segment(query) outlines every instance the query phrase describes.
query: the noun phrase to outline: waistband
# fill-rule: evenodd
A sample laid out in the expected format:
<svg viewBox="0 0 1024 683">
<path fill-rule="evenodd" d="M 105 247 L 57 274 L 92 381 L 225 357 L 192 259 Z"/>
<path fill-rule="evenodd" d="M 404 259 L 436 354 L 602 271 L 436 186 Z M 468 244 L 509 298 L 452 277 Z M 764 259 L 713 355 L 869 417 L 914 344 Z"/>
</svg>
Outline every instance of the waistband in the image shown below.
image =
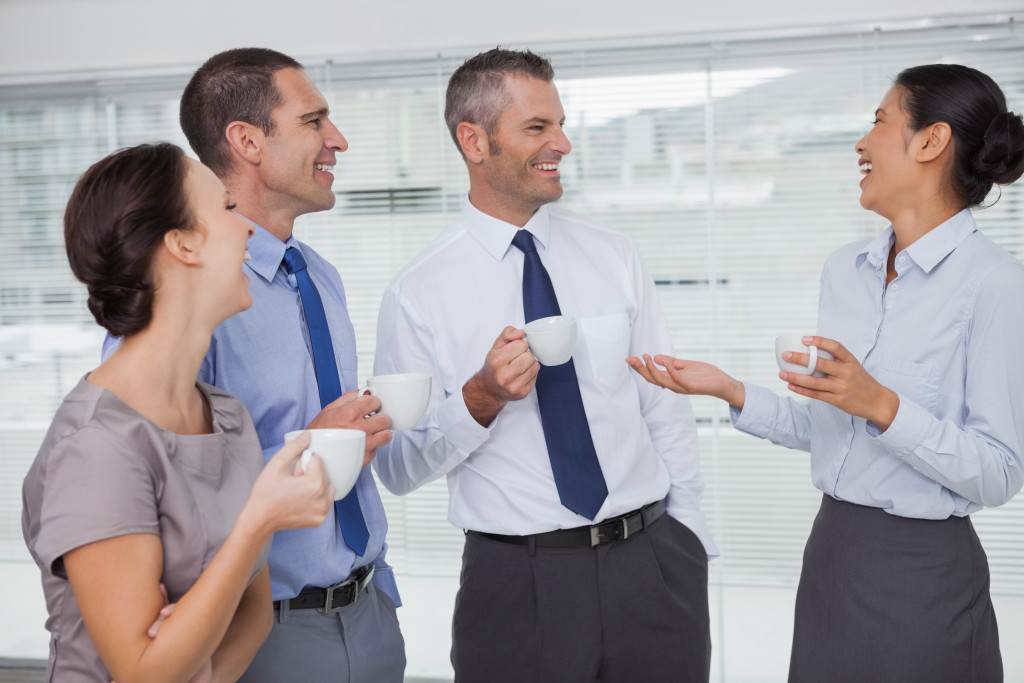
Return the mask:
<svg viewBox="0 0 1024 683">
<path fill-rule="evenodd" d="M 595 546 L 624 539 L 641 532 L 665 513 L 668 506 L 664 499 L 647 505 L 641 508 L 593 525 L 522 536 L 496 534 L 485 532 L 472 531 L 466 532 L 478 535 L 491 540 L 513 544 L 555 548 Z"/>
</svg>

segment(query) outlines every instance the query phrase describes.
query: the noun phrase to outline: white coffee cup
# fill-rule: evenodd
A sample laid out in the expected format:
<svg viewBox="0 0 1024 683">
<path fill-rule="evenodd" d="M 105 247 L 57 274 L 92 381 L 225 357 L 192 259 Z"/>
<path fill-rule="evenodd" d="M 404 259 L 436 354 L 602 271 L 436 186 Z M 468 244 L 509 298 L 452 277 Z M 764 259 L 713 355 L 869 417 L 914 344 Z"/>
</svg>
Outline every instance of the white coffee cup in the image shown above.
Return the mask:
<svg viewBox="0 0 1024 683">
<path fill-rule="evenodd" d="M 566 315 L 561 315 L 537 319 L 526 324 L 524 328 L 526 334 L 525 338 L 533 355 L 542 365 L 555 366 L 563 364 L 569 361 L 574 351 L 577 335 L 577 327 L 575 317 Z"/>
<path fill-rule="evenodd" d="M 380 412 L 386 414 L 391 418 L 391 429 L 396 430 L 410 429 L 416 426 L 424 414 L 428 406 L 431 392 L 431 375 L 424 373 L 406 373 L 375 376 L 366 380 L 366 385 L 359 390 L 360 395 L 375 395 L 381 402 Z"/>
<path fill-rule="evenodd" d="M 825 373 L 816 369 L 818 358 L 833 360 L 832 354 L 813 345 L 805 345 L 800 336 L 776 336 L 775 347 L 776 359 L 780 370 L 797 374 L 810 375 L 817 377 L 826 377 Z M 804 353 L 809 355 L 809 361 L 807 366 L 783 360 L 782 354 L 787 351 L 794 353 Z"/>
<path fill-rule="evenodd" d="M 352 489 L 362 468 L 365 453 L 366 433 L 360 430 L 336 428 L 338 429 L 313 429 L 292 431 L 285 435 L 285 441 L 291 441 L 307 430 L 311 438 L 309 446 L 302 452 L 301 465 L 304 470 L 314 452 L 323 462 L 328 479 L 335 488 L 335 500 L 340 500 Z"/>
</svg>

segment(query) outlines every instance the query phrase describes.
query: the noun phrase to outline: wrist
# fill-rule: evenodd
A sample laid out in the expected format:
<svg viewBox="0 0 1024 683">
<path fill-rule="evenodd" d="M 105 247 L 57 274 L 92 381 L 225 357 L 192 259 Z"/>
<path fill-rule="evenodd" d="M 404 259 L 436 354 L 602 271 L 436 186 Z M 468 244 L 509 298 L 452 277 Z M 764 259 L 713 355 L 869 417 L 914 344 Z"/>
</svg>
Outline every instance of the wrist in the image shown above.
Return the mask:
<svg viewBox="0 0 1024 683">
<path fill-rule="evenodd" d="M 249 539 L 261 546 L 270 540 L 274 532 L 272 517 L 266 514 L 260 505 L 254 501 L 254 496 L 250 497 L 239 514 L 234 527 L 234 532 L 244 539 Z"/>
<path fill-rule="evenodd" d="M 486 427 L 490 424 L 505 405 L 505 401 L 495 398 L 486 388 L 479 372 L 466 382 L 463 388 L 463 398 L 469 413 L 480 425 Z"/>
<path fill-rule="evenodd" d="M 722 398 L 731 406 L 741 411 L 745 403 L 745 386 L 741 381 L 730 378 L 731 382 L 731 388 Z"/>
<path fill-rule="evenodd" d="M 890 389 L 883 387 L 883 392 L 880 397 L 880 400 L 876 403 L 877 407 L 874 415 L 867 418 L 872 422 L 883 432 L 887 431 L 895 419 L 898 412 L 900 403 L 898 394 Z"/>
</svg>

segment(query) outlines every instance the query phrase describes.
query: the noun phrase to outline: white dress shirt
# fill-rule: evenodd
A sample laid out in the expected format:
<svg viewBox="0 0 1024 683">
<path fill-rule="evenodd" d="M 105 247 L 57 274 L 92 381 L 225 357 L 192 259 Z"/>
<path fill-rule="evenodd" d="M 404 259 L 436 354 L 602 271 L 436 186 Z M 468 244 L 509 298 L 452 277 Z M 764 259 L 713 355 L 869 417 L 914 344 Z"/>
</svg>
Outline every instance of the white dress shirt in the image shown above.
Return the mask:
<svg viewBox="0 0 1024 683">
<path fill-rule="evenodd" d="M 506 326 L 523 327 L 522 278 L 524 255 L 510 243 L 519 228 L 480 212 L 467 200 L 462 217 L 398 274 L 384 294 L 379 316 L 375 373 L 426 372 L 433 376 L 431 405 L 417 429 L 395 432 L 392 444 L 379 450 L 373 465 L 381 481 L 392 492 L 403 494 L 446 474 L 450 496 L 449 520 L 457 527 L 485 532 L 521 535 L 582 526 L 591 522 L 560 505 L 547 453 L 536 394 L 508 403 L 488 428 L 479 425 L 469 413 L 462 394 L 463 384 L 481 369 L 489 349 Z M 648 384 L 626 365 L 627 356 L 672 346 L 652 281 L 630 239 L 556 207 L 542 207 L 524 227 L 534 236 L 541 259 L 549 273 L 563 314 L 576 316 L 579 334 L 573 358 L 593 439 L 609 492 L 596 521 L 623 514 L 668 496 L 668 512 L 698 535 L 710 557 L 718 554 L 698 504 L 704 486 L 699 473 L 696 425 L 688 399 Z"/>
<path fill-rule="evenodd" d="M 785 398 L 749 384 L 744 409 L 732 412 L 736 428 L 789 447 L 810 451 L 812 484 L 835 499 L 880 508 L 898 516 L 933 519 L 967 515 L 983 507 L 1005 504 L 1020 490 L 1024 481 L 1024 351 L 1024 265 L 980 233 L 969 210 L 962 211 L 895 256 L 896 278 L 885 287 L 887 257 L 894 241 L 892 226 L 874 240 L 843 246 L 827 260 L 822 274 L 818 334 L 840 341 L 878 382 L 899 394 L 899 412 L 884 434 L 877 426 L 820 401 Z"/>
</svg>

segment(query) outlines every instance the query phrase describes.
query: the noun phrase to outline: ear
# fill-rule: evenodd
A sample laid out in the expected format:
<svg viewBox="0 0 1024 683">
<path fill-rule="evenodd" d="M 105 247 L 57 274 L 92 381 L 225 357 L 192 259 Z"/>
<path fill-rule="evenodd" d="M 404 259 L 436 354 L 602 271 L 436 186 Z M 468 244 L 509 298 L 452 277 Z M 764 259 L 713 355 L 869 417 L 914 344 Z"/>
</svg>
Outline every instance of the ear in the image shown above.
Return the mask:
<svg viewBox="0 0 1024 683">
<path fill-rule="evenodd" d="M 241 121 L 233 121 L 225 128 L 225 135 L 234 157 L 240 158 L 246 162 L 254 165 L 259 164 L 263 152 L 265 135 L 260 128 Z"/>
<path fill-rule="evenodd" d="M 200 261 L 198 251 L 203 239 L 202 231 L 198 229 L 185 230 L 181 229 L 168 230 L 164 235 L 163 242 L 166 251 L 171 258 L 185 265 L 193 266 L 198 265 Z"/>
<path fill-rule="evenodd" d="M 918 132 L 915 138 L 917 145 L 915 157 L 918 162 L 930 162 L 940 157 L 950 145 L 951 139 L 951 128 L 946 122 L 937 122 Z"/>
<path fill-rule="evenodd" d="M 456 129 L 456 135 L 461 149 L 468 163 L 477 164 L 481 163 L 487 155 L 489 148 L 487 133 L 479 126 L 468 122 L 461 122 Z"/>
</svg>

